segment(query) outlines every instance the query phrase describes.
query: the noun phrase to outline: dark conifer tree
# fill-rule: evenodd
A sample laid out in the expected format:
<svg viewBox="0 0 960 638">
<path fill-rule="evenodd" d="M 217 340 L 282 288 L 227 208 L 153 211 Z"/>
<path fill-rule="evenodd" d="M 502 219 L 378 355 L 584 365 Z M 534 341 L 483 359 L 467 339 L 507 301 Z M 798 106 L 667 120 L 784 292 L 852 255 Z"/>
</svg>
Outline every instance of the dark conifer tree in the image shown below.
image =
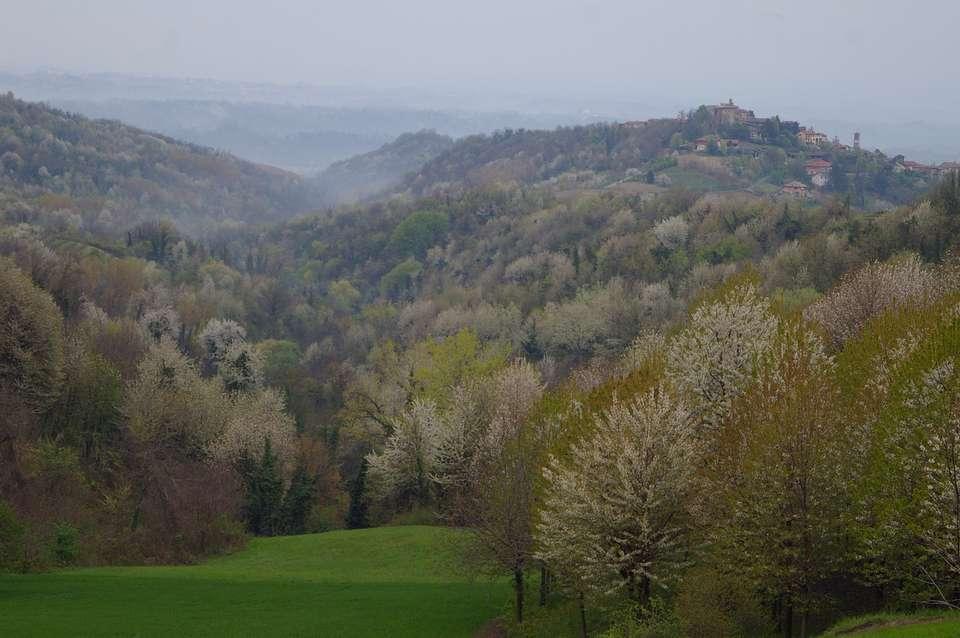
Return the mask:
<svg viewBox="0 0 960 638">
<path fill-rule="evenodd" d="M 346 523 L 348 528 L 353 529 L 359 529 L 368 527 L 366 493 L 366 478 L 368 467 L 368 463 L 365 457 L 361 462 L 359 470 L 356 478 L 352 483 L 350 493 L 350 500 Z"/>
</svg>

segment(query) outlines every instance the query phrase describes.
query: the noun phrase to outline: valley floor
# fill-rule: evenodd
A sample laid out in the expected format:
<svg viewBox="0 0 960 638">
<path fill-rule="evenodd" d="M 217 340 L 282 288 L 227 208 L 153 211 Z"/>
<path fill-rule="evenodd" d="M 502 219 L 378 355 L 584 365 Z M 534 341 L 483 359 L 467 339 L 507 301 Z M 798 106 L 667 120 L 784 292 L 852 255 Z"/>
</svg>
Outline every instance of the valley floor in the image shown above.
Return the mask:
<svg viewBox="0 0 960 638">
<path fill-rule="evenodd" d="M 471 636 L 486 621 L 502 612 L 511 598 L 507 582 L 471 579 L 458 563 L 457 545 L 465 540 L 460 531 L 429 527 L 387 527 L 374 529 L 252 540 L 246 550 L 194 566 L 79 569 L 43 574 L 0 576 L 0 616 L 3 636 L 202 636 L 223 635 L 403 636 Z"/>
</svg>

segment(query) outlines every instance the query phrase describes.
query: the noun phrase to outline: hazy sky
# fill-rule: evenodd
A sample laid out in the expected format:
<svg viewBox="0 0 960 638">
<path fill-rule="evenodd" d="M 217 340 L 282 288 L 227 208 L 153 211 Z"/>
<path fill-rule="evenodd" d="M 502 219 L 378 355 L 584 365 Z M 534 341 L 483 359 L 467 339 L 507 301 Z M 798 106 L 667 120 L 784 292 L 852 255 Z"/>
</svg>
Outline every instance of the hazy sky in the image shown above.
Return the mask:
<svg viewBox="0 0 960 638">
<path fill-rule="evenodd" d="M 960 22 L 960 0 L 341 0 L 0 0 L 0 68 L 24 72 L 43 67 L 89 72 L 109 71 L 289 83 L 377 85 L 573 94 L 594 92 L 628 99 L 663 98 L 713 100 L 732 97 L 762 108 L 827 101 L 859 108 L 923 105 L 952 112 L 960 105 L 957 27 Z"/>
</svg>

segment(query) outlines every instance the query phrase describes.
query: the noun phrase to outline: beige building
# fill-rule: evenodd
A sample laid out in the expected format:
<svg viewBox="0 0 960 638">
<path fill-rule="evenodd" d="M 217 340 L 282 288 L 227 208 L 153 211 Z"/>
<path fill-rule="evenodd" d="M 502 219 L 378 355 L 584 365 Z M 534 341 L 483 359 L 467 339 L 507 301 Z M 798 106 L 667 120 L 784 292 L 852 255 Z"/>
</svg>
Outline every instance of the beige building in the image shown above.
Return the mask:
<svg viewBox="0 0 960 638">
<path fill-rule="evenodd" d="M 818 132 L 811 128 L 801 127 L 797 134 L 797 139 L 803 144 L 818 146 L 828 142 L 828 138 L 825 134 Z"/>
<path fill-rule="evenodd" d="M 783 185 L 781 192 L 783 195 L 799 199 L 805 199 L 808 195 L 808 187 L 800 181 L 792 181 Z"/>
</svg>

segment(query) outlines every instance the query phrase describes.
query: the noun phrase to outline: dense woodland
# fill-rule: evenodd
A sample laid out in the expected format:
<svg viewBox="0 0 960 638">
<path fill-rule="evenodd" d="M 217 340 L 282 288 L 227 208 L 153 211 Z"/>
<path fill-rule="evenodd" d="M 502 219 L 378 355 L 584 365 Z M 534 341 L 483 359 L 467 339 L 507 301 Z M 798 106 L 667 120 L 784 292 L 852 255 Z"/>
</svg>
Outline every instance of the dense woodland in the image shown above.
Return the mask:
<svg viewBox="0 0 960 638">
<path fill-rule="evenodd" d="M 586 634 L 673 636 L 807 635 L 845 612 L 956 603 L 960 592 L 960 419 L 960 266 L 953 257 L 960 224 L 960 176 L 925 186 L 910 203 L 871 213 L 858 206 L 856 184 L 814 203 L 672 185 L 638 193 L 562 178 L 586 169 L 612 183 L 632 168 L 643 180 L 683 127 L 667 119 L 634 132 L 612 126 L 501 134 L 457 143 L 428 163 L 391 197 L 266 225 L 212 223 L 211 197 L 230 219 L 244 219 L 231 197 L 286 212 L 291 183 L 221 156 L 127 136 L 127 130 L 3 98 L 0 222 L 0 568 L 35 571 L 62 565 L 185 562 L 232 550 L 249 537 L 418 521 L 468 527 L 475 539 L 469 568 L 508 576 L 516 583 L 513 631 L 541 636 L 553 616 L 574 615 Z M 175 201 L 158 221 L 162 200 L 134 198 L 117 166 L 132 166 Z M 194 169 L 166 170 L 185 158 L 239 171 L 223 189 L 202 187 Z M 110 225 L 84 205 L 89 198 L 118 205 Z M 83 140 L 117 130 L 115 146 Z M 876 154 L 863 152 L 856 165 L 884 165 Z M 92 161 L 55 164 L 86 152 Z M 65 157 L 59 139 L 76 135 Z"/>
<path fill-rule="evenodd" d="M 271 167 L 254 164 L 229 155 L 107 120 L 95 120 L 17 99 L 11 94 L 0 95 L 0 189 L 34 200 L 46 215 L 64 216 L 63 223 L 83 227 L 106 235 L 139 221 L 170 218 L 181 227 L 195 230 L 215 222 L 263 222 L 285 218 L 310 208 L 309 189 L 299 176 Z"/>
<path fill-rule="evenodd" d="M 440 155 L 454 144 L 453 139 L 430 130 L 425 130 L 415 133 L 406 133 L 376 150 L 333 163 L 314 178 L 312 185 L 328 206 L 356 202 L 399 186 L 408 174 L 417 172 L 424 164 Z"/>
</svg>

